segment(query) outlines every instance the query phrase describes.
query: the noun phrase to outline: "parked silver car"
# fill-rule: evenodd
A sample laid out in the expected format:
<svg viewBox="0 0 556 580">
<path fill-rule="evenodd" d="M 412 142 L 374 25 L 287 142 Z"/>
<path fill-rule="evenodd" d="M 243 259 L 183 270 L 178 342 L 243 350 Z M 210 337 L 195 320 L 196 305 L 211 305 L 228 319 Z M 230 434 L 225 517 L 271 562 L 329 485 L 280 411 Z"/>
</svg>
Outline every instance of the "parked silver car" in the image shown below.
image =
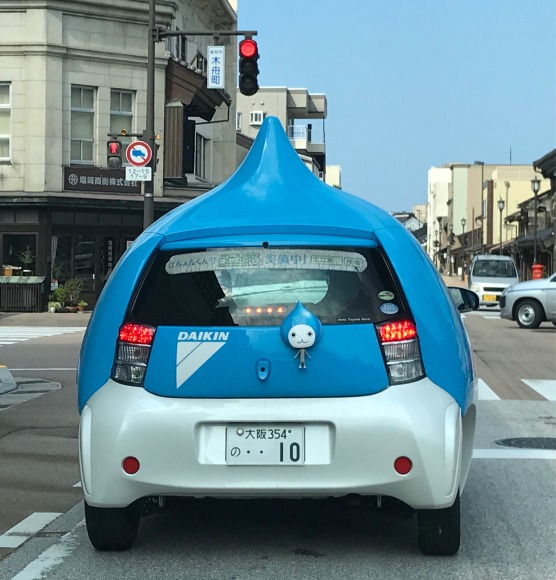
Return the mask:
<svg viewBox="0 0 556 580">
<path fill-rule="evenodd" d="M 489 255 L 479 255 L 474 257 L 470 267 L 468 282 L 468 288 L 478 294 L 481 307 L 494 307 L 499 305 L 499 298 L 505 288 L 518 283 L 519 279 L 514 262 L 509 256 Z"/>
<path fill-rule="evenodd" d="M 556 273 L 547 278 L 518 283 L 505 289 L 500 298 L 501 318 L 516 320 L 521 328 L 537 328 L 544 321 L 551 321 L 556 327 Z"/>
</svg>

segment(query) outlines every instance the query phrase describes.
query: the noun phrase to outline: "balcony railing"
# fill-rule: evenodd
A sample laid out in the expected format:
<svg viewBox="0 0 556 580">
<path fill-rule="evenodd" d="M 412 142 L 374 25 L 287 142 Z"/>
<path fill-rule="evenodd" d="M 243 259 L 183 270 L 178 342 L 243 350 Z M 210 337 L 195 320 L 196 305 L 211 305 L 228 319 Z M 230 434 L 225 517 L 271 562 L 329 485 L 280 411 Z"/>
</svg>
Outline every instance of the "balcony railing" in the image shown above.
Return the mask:
<svg viewBox="0 0 556 580">
<path fill-rule="evenodd" d="M 290 140 L 305 140 L 311 143 L 315 143 L 319 144 L 324 143 L 324 135 L 323 131 L 315 128 L 304 125 L 289 125 L 287 129 L 287 134 Z"/>
</svg>

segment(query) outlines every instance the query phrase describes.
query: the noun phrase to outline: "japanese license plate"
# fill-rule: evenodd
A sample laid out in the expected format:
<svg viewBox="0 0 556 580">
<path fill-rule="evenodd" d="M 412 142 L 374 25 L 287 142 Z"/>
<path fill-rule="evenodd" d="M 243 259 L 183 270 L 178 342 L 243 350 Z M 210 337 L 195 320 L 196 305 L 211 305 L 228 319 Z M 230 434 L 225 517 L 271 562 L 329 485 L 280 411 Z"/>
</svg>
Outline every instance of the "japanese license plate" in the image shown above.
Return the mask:
<svg viewBox="0 0 556 580">
<path fill-rule="evenodd" d="M 486 301 L 496 301 L 496 297 L 497 296 L 488 294 L 489 295 L 483 295 L 483 300 Z"/>
<path fill-rule="evenodd" d="M 296 426 L 268 425 L 238 425 L 226 428 L 226 464 L 231 465 L 304 465 L 304 427 Z"/>
</svg>

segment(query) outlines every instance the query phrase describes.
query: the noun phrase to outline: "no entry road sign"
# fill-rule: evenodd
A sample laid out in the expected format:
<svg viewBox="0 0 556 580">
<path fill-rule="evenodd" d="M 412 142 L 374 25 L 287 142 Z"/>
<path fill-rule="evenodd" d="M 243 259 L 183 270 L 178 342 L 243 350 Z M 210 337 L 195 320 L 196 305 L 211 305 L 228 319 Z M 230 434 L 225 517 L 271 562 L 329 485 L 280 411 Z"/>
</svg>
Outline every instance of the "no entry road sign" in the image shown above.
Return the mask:
<svg viewBox="0 0 556 580">
<path fill-rule="evenodd" d="M 152 157 L 152 151 L 149 145 L 142 141 L 135 141 L 128 146 L 126 150 L 126 157 L 129 163 L 135 166 L 140 167 L 147 165 L 150 161 Z"/>
</svg>

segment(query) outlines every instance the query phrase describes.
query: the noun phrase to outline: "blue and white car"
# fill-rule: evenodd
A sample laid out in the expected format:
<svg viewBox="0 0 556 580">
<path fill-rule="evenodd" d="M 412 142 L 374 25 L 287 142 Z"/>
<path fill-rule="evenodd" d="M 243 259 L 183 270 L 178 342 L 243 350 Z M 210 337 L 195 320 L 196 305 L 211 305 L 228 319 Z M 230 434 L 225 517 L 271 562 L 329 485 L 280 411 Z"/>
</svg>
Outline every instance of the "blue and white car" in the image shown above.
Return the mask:
<svg viewBox="0 0 556 580">
<path fill-rule="evenodd" d="M 477 388 L 471 349 L 459 312 L 467 310 L 463 299 L 457 308 L 436 270 L 411 234 L 387 213 L 361 199 L 327 186 L 304 167 L 276 118 L 267 118 L 245 162 L 225 184 L 164 216 L 141 235 L 118 263 L 96 306 L 83 342 L 78 371 L 80 465 L 89 538 L 98 550 L 128 549 L 137 535 L 140 516 L 170 497 L 259 498 L 326 498 L 356 494 L 370 498 L 392 497 L 418 511 L 419 546 L 426 554 L 454 554 L 460 545 L 460 499 L 471 463 L 476 414 Z"/>
</svg>

